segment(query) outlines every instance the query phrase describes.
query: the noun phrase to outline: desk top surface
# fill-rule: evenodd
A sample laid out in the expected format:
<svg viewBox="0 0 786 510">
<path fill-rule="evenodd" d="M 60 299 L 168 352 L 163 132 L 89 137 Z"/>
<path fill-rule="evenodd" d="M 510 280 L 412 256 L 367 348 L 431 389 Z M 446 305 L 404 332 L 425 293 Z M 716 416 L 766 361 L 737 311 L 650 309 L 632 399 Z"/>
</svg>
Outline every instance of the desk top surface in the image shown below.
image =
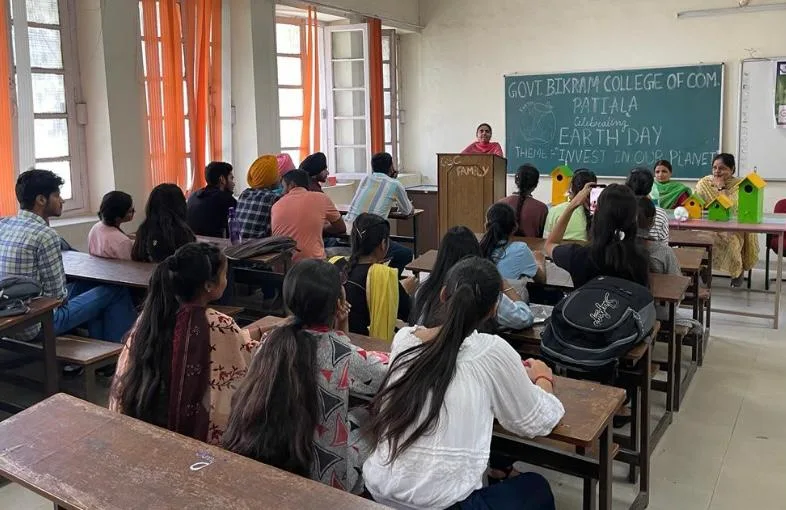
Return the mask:
<svg viewBox="0 0 786 510">
<path fill-rule="evenodd" d="M 75 509 L 182 508 L 208 509 L 217 508 L 282 510 L 308 508 L 374 509 L 385 508 L 372 502 L 203 443 L 119 414 L 64 394 L 58 394 L 0 423 L 0 474 L 67 508 Z M 190 467 L 201 461 L 211 463 L 195 472 Z"/>
<path fill-rule="evenodd" d="M 761 223 L 741 223 L 733 219 L 729 221 L 711 221 L 708 219 L 691 219 L 684 221 L 678 221 L 671 215 L 669 222 L 670 229 L 678 230 L 682 229 L 689 230 L 723 231 L 728 232 L 768 233 L 777 234 L 786 231 L 786 214 L 766 213 Z"/>
<path fill-rule="evenodd" d="M 60 301 L 49 297 L 41 297 L 33 300 L 29 305 L 30 311 L 26 314 L 10 317 L 0 318 L 0 331 L 10 329 L 30 319 L 31 317 L 41 315 L 51 311 L 59 305 Z"/>
<path fill-rule="evenodd" d="M 394 209 L 389 212 L 388 219 L 410 219 L 414 216 L 418 216 L 424 213 L 424 209 L 414 209 L 412 214 L 406 215 Z M 343 215 L 345 215 L 349 212 L 350 206 L 349 204 L 336 204 L 337 210 Z"/>
<path fill-rule="evenodd" d="M 63 263 L 66 276 L 70 278 L 82 280 L 140 288 L 147 288 L 151 276 L 157 264 L 95 257 L 85 253 L 73 251 L 62 252 Z"/>
</svg>

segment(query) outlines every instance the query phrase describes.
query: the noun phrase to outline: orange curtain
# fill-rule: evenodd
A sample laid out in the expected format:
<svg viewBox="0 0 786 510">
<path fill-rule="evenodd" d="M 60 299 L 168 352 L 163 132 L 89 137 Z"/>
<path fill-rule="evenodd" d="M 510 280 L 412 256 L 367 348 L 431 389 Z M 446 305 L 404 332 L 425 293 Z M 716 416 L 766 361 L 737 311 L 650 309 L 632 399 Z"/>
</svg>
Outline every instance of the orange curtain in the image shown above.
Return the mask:
<svg viewBox="0 0 786 510">
<path fill-rule="evenodd" d="M 10 49 L 7 43 L 10 39 L 8 20 L 8 2 L 2 1 L 0 5 L 0 36 L 2 40 L 0 44 L 0 83 L 4 86 L 5 90 L 0 89 L 0 216 L 9 216 L 15 214 L 17 207 L 17 203 L 15 195 L 15 162 L 14 158 L 15 148 L 12 115 L 11 90 L 12 85 Z"/>
<path fill-rule="evenodd" d="M 210 53 L 209 122 L 209 138 L 212 160 L 223 160 L 222 105 L 222 0 L 213 0 L 213 9 L 211 21 L 211 31 L 212 49 Z"/>
<path fill-rule="evenodd" d="M 216 115 L 220 110 L 220 92 L 216 95 L 215 90 L 220 90 L 220 48 L 221 0 L 191 0 L 183 3 L 185 16 L 184 31 L 186 67 L 186 82 L 190 120 L 191 159 L 194 172 L 191 189 L 197 189 L 205 186 L 204 170 L 208 156 L 221 160 L 220 115 L 216 123 Z M 217 75 L 219 79 L 218 85 L 214 82 Z"/>
<path fill-rule="evenodd" d="M 300 155 L 301 160 L 305 159 L 310 153 L 320 151 L 321 129 L 319 83 L 318 29 L 317 12 L 315 8 L 309 6 L 307 19 L 302 28 L 305 32 L 305 47 L 302 51 L 303 59 L 303 112 L 301 132 Z"/>
<path fill-rule="evenodd" d="M 385 134 L 384 129 L 384 96 L 382 54 L 382 27 L 380 19 L 370 18 L 368 21 L 370 81 L 369 85 L 371 110 L 370 111 L 371 137 L 371 144 L 372 154 L 384 151 Z"/>
<path fill-rule="evenodd" d="M 149 162 L 152 184 L 175 183 L 184 190 L 186 186 L 186 152 L 184 119 L 185 115 L 182 74 L 183 70 L 183 48 L 181 38 L 182 31 L 180 11 L 177 0 L 142 0 L 144 46 L 147 75 L 146 80 L 149 123 Z M 158 27 L 160 21 L 160 44 L 156 44 L 158 37 Z"/>
</svg>

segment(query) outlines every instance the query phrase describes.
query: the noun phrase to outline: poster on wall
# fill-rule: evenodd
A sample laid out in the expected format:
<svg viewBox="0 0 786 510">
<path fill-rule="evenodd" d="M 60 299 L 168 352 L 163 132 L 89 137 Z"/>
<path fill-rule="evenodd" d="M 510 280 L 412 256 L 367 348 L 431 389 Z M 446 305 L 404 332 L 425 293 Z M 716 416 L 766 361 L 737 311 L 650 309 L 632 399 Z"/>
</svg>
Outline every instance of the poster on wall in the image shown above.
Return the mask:
<svg viewBox="0 0 786 510">
<path fill-rule="evenodd" d="M 786 128 L 786 61 L 779 61 L 777 64 L 777 69 L 775 95 L 775 103 L 776 123 L 778 127 Z"/>
</svg>

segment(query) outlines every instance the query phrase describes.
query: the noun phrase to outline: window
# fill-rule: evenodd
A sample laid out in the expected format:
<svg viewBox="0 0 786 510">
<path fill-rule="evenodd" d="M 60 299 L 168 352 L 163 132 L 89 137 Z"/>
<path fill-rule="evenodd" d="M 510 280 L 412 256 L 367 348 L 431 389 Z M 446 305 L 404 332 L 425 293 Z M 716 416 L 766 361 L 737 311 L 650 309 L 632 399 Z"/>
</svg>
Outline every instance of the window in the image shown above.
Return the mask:
<svg viewBox="0 0 786 510">
<path fill-rule="evenodd" d="M 399 168 L 399 141 L 398 89 L 397 57 L 398 37 L 395 30 L 383 30 L 382 38 L 383 80 L 385 124 L 385 151 L 392 155 L 395 166 Z"/>
<path fill-rule="evenodd" d="M 276 37 L 279 105 L 281 150 L 290 155 L 295 165 L 299 165 L 300 159 L 301 134 L 303 119 L 303 93 L 304 59 L 302 55 L 302 50 L 305 45 L 305 32 L 303 23 L 300 19 L 278 18 L 276 26 Z"/>
<path fill-rule="evenodd" d="M 326 148 L 330 172 L 345 178 L 359 178 L 370 172 L 371 144 L 368 45 L 368 32 L 366 24 L 348 25 L 345 20 L 320 13 L 319 46 L 320 77 L 319 92 L 324 108 L 320 113 L 323 137 L 321 145 Z M 289 154 L 297 165 L 300 159 L 301 130 L 303 119 L 303 89 L 305 38 L 305 21 L 299 16 L 302 11 L 288 8 L 277 18 L 276 31 L 281 150 Z M 399 136 L 397 53 L 397 38 L 395 30 L 383 30 L 382 44 L 385 134 L 385 151 L 389 152 L 398 166 L 400 149 Z"/>
<path fill-rule="evenodd" d="M 65 180 L 60 194 L 65 200 L 65 211 L 82 210 L 86 205 L 86 174 L 83 162 L 84 146 L 84 129 L 77 120 L 77 103 L 80 99 L 76 52 L 70 15 L 73 11 L 72 0 L 3 0 L 10 2 L 12 51 L 14 69 L 16 118 L 18 146 L 18 169 L 26 170 L 33 167 L 52 170 Z"/>
</svg>

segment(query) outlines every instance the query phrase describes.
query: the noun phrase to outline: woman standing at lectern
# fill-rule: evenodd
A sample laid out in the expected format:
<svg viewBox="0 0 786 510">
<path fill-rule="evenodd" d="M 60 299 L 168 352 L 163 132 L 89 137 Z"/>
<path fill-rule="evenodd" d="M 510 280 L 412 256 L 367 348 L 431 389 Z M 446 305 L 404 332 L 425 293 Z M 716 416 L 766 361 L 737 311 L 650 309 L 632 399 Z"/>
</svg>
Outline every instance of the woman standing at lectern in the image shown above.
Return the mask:
<svg viewBox="0 0 786 510">
<path fill-rule="evenodd" d="M 481 123 L 476 130 L 476 141 L 465 148 L 462 152 L 462 154 L 492 154 L 500 157 L 504 157 L 502 149 L 499 143 L 491 141 L 492 133 L 492 129 L 490 125 L 486 123 Z"/>
</svg>

